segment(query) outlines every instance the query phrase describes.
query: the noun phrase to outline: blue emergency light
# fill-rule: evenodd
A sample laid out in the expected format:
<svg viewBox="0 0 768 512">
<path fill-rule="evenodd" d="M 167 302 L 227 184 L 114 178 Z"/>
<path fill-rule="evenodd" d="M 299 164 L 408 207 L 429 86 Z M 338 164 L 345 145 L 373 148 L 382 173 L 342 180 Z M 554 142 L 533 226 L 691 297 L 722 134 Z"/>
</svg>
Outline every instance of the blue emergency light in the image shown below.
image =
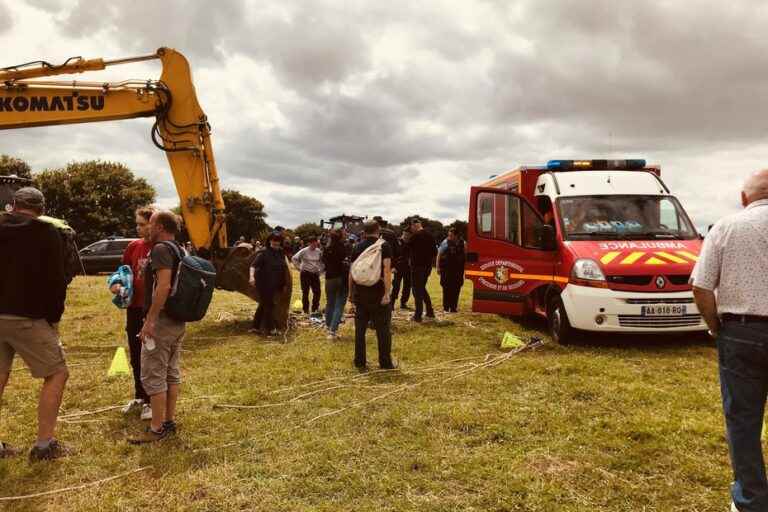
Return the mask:
<svg viewBox="0 0 768 512">
<path fill-rule="evenodd" d="M 643 159 L 626 159 L 624 160 L 552 160 L 548 161 L 546 166 L 548 170 L 557 171 L 588 170 L 633 170 L 644 169 L 647 162 Z"/>
</svg>

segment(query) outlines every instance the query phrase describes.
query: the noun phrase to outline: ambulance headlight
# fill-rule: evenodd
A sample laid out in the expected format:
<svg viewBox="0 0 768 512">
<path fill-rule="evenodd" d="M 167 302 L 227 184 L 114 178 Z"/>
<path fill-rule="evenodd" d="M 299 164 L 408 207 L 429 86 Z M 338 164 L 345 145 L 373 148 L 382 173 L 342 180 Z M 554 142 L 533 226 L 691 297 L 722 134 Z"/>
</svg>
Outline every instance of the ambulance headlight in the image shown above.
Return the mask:
<svg viewBox="0 0 768 512">
<path fill-rule="evenodd" d="M 589 281 L 593 282 L 598 281 L 605 282 L 606 278 L 599 265 L 594 259 L 580 259 L 575 262 L 573 266 L 571 276 L 574 281 Z"/>
</svg>

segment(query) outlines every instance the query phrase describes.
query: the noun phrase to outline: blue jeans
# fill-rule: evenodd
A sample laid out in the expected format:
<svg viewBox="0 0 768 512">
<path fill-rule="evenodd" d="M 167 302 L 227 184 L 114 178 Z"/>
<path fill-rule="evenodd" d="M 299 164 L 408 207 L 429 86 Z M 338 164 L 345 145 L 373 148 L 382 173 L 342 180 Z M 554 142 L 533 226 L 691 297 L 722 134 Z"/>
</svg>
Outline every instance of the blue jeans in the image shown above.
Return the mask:
<svg viewBox="0 0 768 512">
<path fill-rule="evenodd" d="M 761 444 L 761 432 L 768 389 L 768 322 L 750 322 L 728 321 L 723 324 L 717 339 L 721 392 L 734 479 L 731 489 L 732 499 L 740 512 L 762 512 L 768 510 L 768 486 Z"/>
<path fill-rule="evenodd" d="M 327 302 L 325 312 L 325 324 L 331 332 L 336 332 L 341 321 L 346 303 L 348 294 L 348 282 L 342 277 L 338 277 L 325 280 L 325 290 Z"/>
</svg>

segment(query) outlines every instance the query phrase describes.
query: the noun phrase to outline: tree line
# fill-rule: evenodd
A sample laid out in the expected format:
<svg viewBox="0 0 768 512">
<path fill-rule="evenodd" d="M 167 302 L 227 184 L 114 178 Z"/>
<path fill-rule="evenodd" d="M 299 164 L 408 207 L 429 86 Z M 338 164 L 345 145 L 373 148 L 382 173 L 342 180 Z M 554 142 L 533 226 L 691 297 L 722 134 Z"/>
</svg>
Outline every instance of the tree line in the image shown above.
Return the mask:
<svg viewBox="0 0 768 512">
<path fill-rule="evenodd" d="M 134 212 L 136 208 L 155 203 L 157 196 L 155 188 L 143 178 L 136 176 L 125 164 L 98 160 L 72 162 L 63 167 L 47 169 L 33 174 L 31 168 L 24 160 L 6 155 L 0 155 L 0 176 L 14 175 L 32 180 L 34 185 L 42 191 L 46 198 L 48 215 L 65 220 L 78 233 L 78 242 L 81 247 L 110 236 L 135 236 Z M 236 242 L 241 236 L 250 241 L 253 237 L 262 241 L 273 228 L 268 224 L 263 202 L 234 190 L 223 190 L 222 194 L 227 208 L 227 228 L 229 240 Z M 443 225 L 440 221 L 421 217 L 424 228 L 438 240 L 442 240 L 450 227 L 456 227 L 462 237 L 466 237 L 466 222 L 458 220 L 449 225 Z M 289 231 L 291 235 L 303 238 L 322 233 L 321 225 L 314 223 L 304 223 Z M 398 225 L 403 229 L 413 216 L 409 216 Z"/>
</svg>

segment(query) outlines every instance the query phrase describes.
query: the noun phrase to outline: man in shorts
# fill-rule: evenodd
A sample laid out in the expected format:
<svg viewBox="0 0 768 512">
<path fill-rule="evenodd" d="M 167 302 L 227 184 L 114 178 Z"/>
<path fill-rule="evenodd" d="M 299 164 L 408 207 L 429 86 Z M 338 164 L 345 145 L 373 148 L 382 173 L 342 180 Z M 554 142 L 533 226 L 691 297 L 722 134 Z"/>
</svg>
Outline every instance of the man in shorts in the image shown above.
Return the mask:
<svg viewBox="0 0 768 512">
<path fill-rule="evenodd" d="M 150 241 L 153 245 L 144 275 L 145 281 L 145 303 L 146 317 L 139 336 L 143 344 L 141 350 L 141 380 L 143 388 L 150 398 L 152 414 L 150 426 L 139 435 L 128 440 L 132 444 L 144 444 L 159 441 L 176 432 L 175 414 L 181 380 L 179 362 L 181 344 L 185 331 L 185 323 L 169 317 L 164 309 L 179 262 L 178 256 L 169 244 L 175 244 L 181 253 L 184 252 L 174 239 L 179 232 L 178 216 L 169 211 L 161 210 L 154 213 L 150 220 Z"/>
<path fill-rule="evenodd" d="M 37 219 L 44 213 L 45 203 L 43 194 L 33 187 L 20 188 L 14 195 L 12 212 L 0 214 L 0 285 L 0 399 L 9 380 L 14 357 L 17 353 L 29 368 L 33 377 L 43 379 L 38 408 L 38 438 L 29 455 L 31 461 L 58 459 L 71 451 L 54 438 L 54 434 L 63 393 L 69 375 L 58 333 L 58 325 L 63 314 L 67 283 L 66 279 L 63 242 L 55 227 Z M 0 440 L 0 458 L 18 455 L 19 451 Z"/>
</svg>

